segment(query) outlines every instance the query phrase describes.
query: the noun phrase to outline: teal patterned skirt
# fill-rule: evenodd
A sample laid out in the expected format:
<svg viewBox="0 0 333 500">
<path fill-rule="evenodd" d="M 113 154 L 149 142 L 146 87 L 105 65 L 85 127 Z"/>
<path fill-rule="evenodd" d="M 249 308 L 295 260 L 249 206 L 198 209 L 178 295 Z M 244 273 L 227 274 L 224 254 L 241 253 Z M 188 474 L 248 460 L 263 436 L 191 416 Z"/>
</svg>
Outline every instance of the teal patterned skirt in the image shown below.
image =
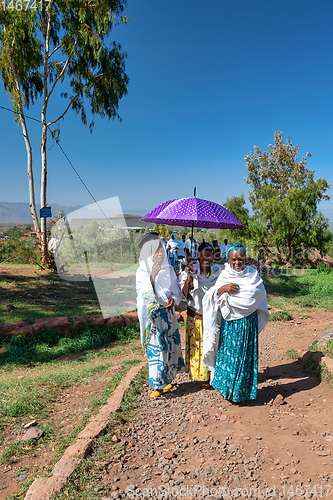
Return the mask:
<svg viewBox="0 0 333 500">
<path fill-rule="evenodd" d="M 219 343 L 216 360 L 215 375 L 212 384 L 213 387 L 223 395 L 224 399 L 235 402 L 239 402 L 252 399 L 256 399 L 257 393 L 258 369 L 258 317 L 256 311 L 248 316 L 239 320 L 227 321 L 222 318 L 220 332 Z"/>
</svg>

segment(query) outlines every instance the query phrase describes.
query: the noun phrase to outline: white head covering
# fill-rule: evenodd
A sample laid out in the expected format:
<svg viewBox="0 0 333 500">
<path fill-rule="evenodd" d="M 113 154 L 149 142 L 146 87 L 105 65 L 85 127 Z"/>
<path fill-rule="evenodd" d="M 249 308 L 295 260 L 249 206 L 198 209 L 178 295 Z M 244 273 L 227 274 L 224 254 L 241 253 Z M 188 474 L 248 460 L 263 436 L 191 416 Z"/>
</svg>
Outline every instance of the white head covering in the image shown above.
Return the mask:
<svg viewBox="0 0 333 500">
<path fill-rule="evenodd" d="M 169 246 L 171 250 L 175 251 L 176 250 L 178 246 L 178 242 L 176 238 L 176 234 L 174 233 L 173 233 L 170 235 L 175 237 L 174 238 L 173 240 L 170 236 L 170 238 L 167 242 L 167 247 Z"/>
<path fill-rule="evenodd" d="M 204 362 L 212 372 L 213 378 L 215 367 L 216 350 L 218 345 L 221 315 L 225 320 L 230 321 L 246 317 L 256 311 L 258 315 L 258 333 L 262 330 L 267 323 L 269 318 L 267 303 L 266 291 L 262 279 L 256 269 L 246 265 L 241 271 L 235 271 L 228 262 L 224 269 L 220 274 L 216 282 L 215 286 L 208 291 L 203 300 L 203 308 L 204 312 L 203 317 L 204 332 L 203 345 L 203 356 Z M 218 299 L 217 292 L 220 287 L 230 283 L 234 283 L 239 285 L 239 291 L 232 294 L 225 292 Z"/>
<path fill-rule="evenodd" d="M 136 275 L 137 303 L 138 315 L 140 324 L 141 340 L 148 323 L 148 307 L 154 302 L 159 304 L 165 306 L 170 298 L 173 298 L 176 304 L 179 304 L 182 295 L 175 272 L 172 266 L 168 264 L 165 249 L 162 240 L 158 239 L 146 241 L 142 247 L 139 259 L 140 265 Z M 161 265 L 161 269 L 156 277 L 155 282 L 154 290 L 150 280 L 152 269 L 154 262 L 153 257 L 158 249 L 162 250 L 164 254 L 164 259 Z"/>
</svg>

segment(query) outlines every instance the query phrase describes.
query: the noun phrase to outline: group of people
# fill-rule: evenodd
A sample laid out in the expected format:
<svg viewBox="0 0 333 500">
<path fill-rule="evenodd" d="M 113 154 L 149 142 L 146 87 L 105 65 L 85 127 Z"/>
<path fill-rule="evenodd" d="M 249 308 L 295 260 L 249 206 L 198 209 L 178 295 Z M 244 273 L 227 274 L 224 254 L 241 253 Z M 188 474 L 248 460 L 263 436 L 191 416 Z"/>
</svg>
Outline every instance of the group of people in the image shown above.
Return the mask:
<svg viewBox="0 0 333 500">
<path fill-rule="evenodd" d="M 151 397 L 158 397 L 165 391 L 170 390 L 177 373 L 186 370 L 191 380 L 201 381 L 204 386 L 211 386 L 222 394 L 226 400 L 237 403 L 256 398 L 257 392 L 258 362 L 258 334 L 265 326 L 269 318 L 265 289 L 262 279 L 255 269 L 245 264 L 246 248 L 240 242 L 221 250 L 221 255 L 225 250 L 225 257 L 216 258 L 217 254 L 216 246 L 211 243 L 204 242 L 197 246 L 197 258 L 185 253 L 186 263 L 183 270 L 177 275 L 174 268 L 168 260 L 167 249 L 157 233 L 147 233 L 140 241 L 140 265 L 136 275 L 137 295 L 137 304 L 142 344 L 147 354 L 149 366 L 149 384 L 154 388 Z M 182 355 L 178 323 L 175 314 L 175 306 L 180 303 L 183 295 L 187 301 L 186 342 L 185 362 Z M 220 259 L 225 259 L 225 263 L 218 263 Z"/>
<path fill-rule="evenodd" d="M 177 240 L 175 233 L 172 233 L 169 240 L 165 239 L 164 242 L 169 263 L 174 269 L 177 274 L 185 269 L 185 264 L 187 260 L 190 256 L 197 259 L 198 247 L 198 242 L 191 235 L 187 240 L 185 234 L 181 235 L 181 240 Z"/>
<path fill-rule="evenodd" d="M 197 240 L 191 236 L 187 239 L 185 234 L 181 235 L 181 240 L 177 240 L 175 233 L 172 233 L 169 239 L 164 239 L 165 246 L 169 264 L 175 269 L 176 275 L 185 270 L 185 264 L 189 258 L 197 259 L 199 244 Z M 224 239 L 224 244 L 220 245 L 217 240 L 213 240 L 212 244 L 214 248 L 214 262 L 217 263 L 222 264 L 226 262 L 226 254 L 231 245 L 229 244 L 227 239 Z"/>
</svg>

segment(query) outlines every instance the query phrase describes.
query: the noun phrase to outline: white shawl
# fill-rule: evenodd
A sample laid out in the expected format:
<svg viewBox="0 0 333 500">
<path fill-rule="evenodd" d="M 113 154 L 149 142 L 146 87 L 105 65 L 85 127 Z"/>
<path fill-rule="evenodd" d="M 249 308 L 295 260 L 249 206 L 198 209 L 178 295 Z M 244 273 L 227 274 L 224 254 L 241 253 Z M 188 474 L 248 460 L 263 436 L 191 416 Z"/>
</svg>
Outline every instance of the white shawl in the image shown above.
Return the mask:
<svg viewBox="0 0 333 500">
<path fill-rule="evenodd" d="M 268 322 L 269 316 L 267 305 L 266 293 L 262 279 L 256 269 L 246 265 L 240 272 L 233 270 L 232 266 L 228 263 L 220 274 L 214 287 L 208 291 L 203 300 L 203 329 L 204 333 L 203 340 L 203 361 L 211 372 L 213 379 L 215 368 L 216 352 L 218 347 L 221 316 L 228 321 L 244 318 L 257 311 L 258 317 L 258 332 L 260 332 Z M 219 297 L 217 297 L 217 292 L 220 287 L 230 283 L 234 283 L 239 285 L 239 291 L 232 294 L 224 293 Z"/>
<path fill-rule="evenodd" d="M 208 276 L 198 273 L 192 275 L 192 286 L 188 300 L 188 306 L 193 310 L 198 313 L 202 314 L 203 311 L 202 306 L 202 302 L 205 295 L 215 284 L 218 277 L 220 273 L 224 266 L 218 264 L 212 263 L 210 269 L 212 273 Z M 180 278 L 180 286 L 182 290 L 186 281 L 188 274 L 186 270 L 181 273 Z"/>
<path fill-rule="evenodd" d="M 149 322 L 148 313 L 148 308 L 152 303 L 156 302 L 163 306 L 165 306 L 170 298 L 174 298 L 175 304 L 179 304 L 181 299 L 182 295 L 174 269 L 168 264 L 164 246 L 163 250 L 165 254 L 165 258 L 160 270 L 155 280 L 155 292 L 153 289 L 150 279 L 153 262 L 153 257 L 160 244 L 160 240 L 152 240 L 145 243 L 140 254 L 140 266 L 136 273 L 137 308 L 140 327 L 141 343 L 143 340 L 143 336 Z"/>
</svg>

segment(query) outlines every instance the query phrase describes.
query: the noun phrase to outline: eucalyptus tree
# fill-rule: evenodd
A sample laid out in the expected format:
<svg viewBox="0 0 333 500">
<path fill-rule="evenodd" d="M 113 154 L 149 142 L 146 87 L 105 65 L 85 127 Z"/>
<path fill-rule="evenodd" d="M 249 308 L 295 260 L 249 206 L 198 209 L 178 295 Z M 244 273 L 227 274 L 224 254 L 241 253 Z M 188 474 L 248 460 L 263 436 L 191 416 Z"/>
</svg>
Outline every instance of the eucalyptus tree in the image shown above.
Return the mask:
<svg viewBox="0 0 333 500">
<path fill-rule="evenodd" d="M 45 263 L 47 255 L 46 218 L 41 218 L 40 225 L 36 208 L 32 149 L 27 122 L 27 109 L 32 106 L 37 107 L 40 113 L 41 129 L 41 178 L 40 203 L 42 207 L 47 206 L 47 174 L 48 170 L 47 149 L 48 131 L 56 137 L 58 123 L 71 109 L 80 116 L 82 123 L 89 126 L 92 131 L 94 121 L 88 122 L 88 113 L 112 119 L 120 118 L 118 112 L 120 99 L 127 93 L 128 77 L 125 70 L 126 54 L 119 43 L 110 40 L 110 33 L 114 26 L 128 22 L 128 18 L 122 14 L 127 0 L 30 0 L 2 1 L 2 10 L 0 6 L 0 71 L 5 89 L 9 96 L 18 121 L 21 125 L 27 153 L 27 166 L 29 182 L 30 209 L 41 252 L 41 260 Z M 48 115 L 51 100 L 62 97 L 62 105 L 52 106 L 53 117 Z"/>
</svg>

